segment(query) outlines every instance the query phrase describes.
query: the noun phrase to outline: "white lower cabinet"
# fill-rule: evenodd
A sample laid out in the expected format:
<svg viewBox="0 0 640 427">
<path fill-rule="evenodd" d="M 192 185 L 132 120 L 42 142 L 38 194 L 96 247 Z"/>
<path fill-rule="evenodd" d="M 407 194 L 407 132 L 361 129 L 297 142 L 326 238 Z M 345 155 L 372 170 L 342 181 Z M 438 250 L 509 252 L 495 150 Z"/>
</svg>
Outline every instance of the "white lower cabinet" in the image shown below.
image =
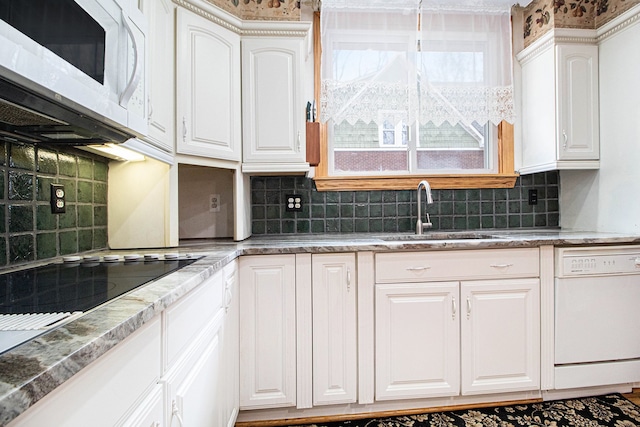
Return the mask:
<svg viewBox="0 0 640 427">
<path fill-rule="evenodd" d="M 167 365 L 162 380 L 166 388 L 166 414 L 168 427 L 197 426 L 234 426 L 238 411 L 239 390 L 238 345 L 238 305 L 236 271 L 236 262 L 232 262 L 180 301 L 167 309 L 164 314 L 165 326 Z"/>
<path fill-rule="evenodd" d="M 233 427 L 239 412 L 239 401 L 240 397 L 239 390 L 239 320 L 240 308 L 238 292 L 238 281 L 237 260 L 224 267 L 224 298 L 225 320 L 222 342 L 222 354 L 223 378 L 218 382 L 222 405 L 222 420 L 221 427 Z"/>
<path fill-rule="evenodd" d="M 429 283 L 386 285 L 376 285 L 375 330 L 375 371 L 376 399 L 381 400 L 458 395 L 460 382 L 459 371 L 460 360 L 459 343 L 458 282 L 435 282 Z"/>
<path fill-rule="evenodd" d="M 204 333 L 202 345 L 194 346 L 194 351 L 184 357 L 165 377 L 168 401 L 170 402 L 169 410 L 168 425 L 177 427 L 188 426 L 222 426 L 222 415 L 220 405 L 221 398 L 218 385 L 224 372 L 222 364 L 221 343 L 218 324 L 214 326 Z"/>
<path fill-rule="evenodd" d="M 387 408 L 402 404 L 396 400 L 468 397 L 487 400 L 479 395 L 536 391 L 540 389 L 540 250 L 536 248 L 496 249 L 386 252 L 259 255 L 241 257 L 239 270 L 240 292 L 240 393 L 241 421 L 253 421 L 273 417 L 330 414 L 334 404 L 336 414 L 364 405 Z"/>
<path fill-rule="evenodd" d="M 357 320 L 356 301 L 357 283 L 355 254 L 312 254 L 313 350 L 313 405 L 321 405 L 356 402 L 357 394 Z"/>
<path fill-rule="evenodd" d="M 295 255 L 259 255 L 242 257 L 239 264 L 240 298 L 241 313 L 240 321 L 240 409 L 253 409 L 296 406 L 296 275 Z"/>
<path fill-rule="evenodd" d="M 161 325 L 160 318 L 156 317 L 97 360 L 88 366 L 38 402 L 22 415 L 8 424 L 13 427 L 70 426 L 84 427 L 88 425 L 95 426 L 163 426 L 162 412 L 157 413 L 158 382 L 161 366 Z"/>
<path fill-rule="evenodd" d="M 156 384 L 145 399 L 134 412 L 120 427 L 158 427 L 165 426 L 164 419 L 164 396 L 162 384 Z"/>
<path fill-rule="evenodd" d="M 540 389 L 540 322 L 539 277 L 526 277 L 537 275 L 539 257 L 537 249 L 512 250 L 468 251 L 380 254 L 376 262 L 378 267 L 388 267 L 376 277 L 385 283 L 375 284 L 375 370 L 376 400 L 402 399 L 514 392 Z M 457 269 L 443 270 L 441 260 L 442 255 L 459 265 Z M 390 274 L 389 263 L 398 258 L 394 272 Z M 390 284 L 394 275 L 402 279 Z M 441 281 L 447 274 L 453 281 Z M 479 277 L 483 280 L 460 280 Z"/>
<path fill-rule="evenodd" d="M 540 320 L 539 279 L 509 279 L 461 282 L 461 313 L 462 395 L 535 390 L 540 387 Z"/>
<path fill-rule="evenodd" d="M 310 255 L 297 263 L 296 255 L 269 255 L 245 256 L 240 259 L 240 294 L 241 316 L 240 320 L 241 406 L 242 410 L 291 407 L 297 406 L 299 399 L 304 407 L 333 404 L 357 402 L 357 313 L 356 306 L 357 284 L 356 257 L 354 253 L 338 254 L 314 254 L 310 256 L 310 269 L 306 263 Z M 299 330 L 308 315 L 307 332 Z"/>
<path fill-rule="evenodd" d="M 133 333 L 133 334 L 63 384 L 9 424 L 14 427 L 40 426 L 171 427 L 199 426 L 234 427 L 239 411 L 239 311 L 237 261 L 232 261 L 223 268 Z"/>
</svg>

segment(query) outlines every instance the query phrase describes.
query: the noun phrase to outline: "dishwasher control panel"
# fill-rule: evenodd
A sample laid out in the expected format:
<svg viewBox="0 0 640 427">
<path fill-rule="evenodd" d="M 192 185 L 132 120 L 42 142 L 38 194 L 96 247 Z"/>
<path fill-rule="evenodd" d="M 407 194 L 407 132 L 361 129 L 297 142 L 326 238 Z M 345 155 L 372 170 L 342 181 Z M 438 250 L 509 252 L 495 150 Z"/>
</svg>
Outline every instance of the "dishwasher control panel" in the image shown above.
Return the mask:
<svg viewBox="0 0 640 427">
<path fill-rule="evenodd" d="M 555 248 L 555 277 L 568 277 L 586 275 L 623 274 L 635 274 L 640 273 L 640 246 L 633 245 L 631 246 L 614 246 L 592 247 L 566 248 Z"/>
</svg>

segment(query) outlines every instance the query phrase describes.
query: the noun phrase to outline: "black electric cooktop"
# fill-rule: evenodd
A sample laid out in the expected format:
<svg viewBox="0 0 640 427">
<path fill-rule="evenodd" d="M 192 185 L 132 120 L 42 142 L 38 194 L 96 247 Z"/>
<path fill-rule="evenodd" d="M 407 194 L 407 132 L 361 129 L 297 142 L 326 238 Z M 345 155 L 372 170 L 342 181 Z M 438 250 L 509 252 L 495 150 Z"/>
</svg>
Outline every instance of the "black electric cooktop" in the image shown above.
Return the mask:
<svg viewBox="0 0 640 427">
<path fill-rule="evenodd" d="M 0 314 L 49 313 L 87 311 L 140 286 L 177 270 L 194 262 L 197 258 L 183 258 L 170 260 L 97 262 L 54 263 L 29 269 L 0 274 Z"/>
</svg>

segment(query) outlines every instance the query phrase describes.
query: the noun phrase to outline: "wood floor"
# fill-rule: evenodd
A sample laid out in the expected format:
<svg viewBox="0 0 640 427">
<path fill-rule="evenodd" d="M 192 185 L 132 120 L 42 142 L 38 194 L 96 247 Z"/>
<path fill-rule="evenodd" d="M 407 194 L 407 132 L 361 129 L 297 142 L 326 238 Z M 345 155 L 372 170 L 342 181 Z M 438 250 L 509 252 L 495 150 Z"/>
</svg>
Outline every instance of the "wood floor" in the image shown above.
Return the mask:
<svg viewBox="0 0 640 427">
<path fill-rule="evenodd" d="M 640 406 L 640 389 L 636 388 L 638 389 L 633 389 L 631 393 L 627 394 L 623 394 L 626 398 L 635 403 L 635 404 Z"/>
<path fill-rule="evenodd" d="M 268 427 L 285 426 L 290 424 L 285 420 L 279 420 L 277 421 L 247 422 L 242 422 L 236 423 L 236 427 Z M 640 388 L 634 388 L 631 392 L 622 395 L 640 407 Z M 343 419 L 336 419 L 334 417 L 318 417 L 314 422 L 319 422 L 338 421 Z M 448 410 L 463 409 L 463 407 L 457 406 L 456 407 L 446 408 L 439 408 L 442 410 Z M 393 414 L 389 413 L 385 413 L 385 415 L 399 415 L 402 411 L 397 411 Z M 349 419 L 354 417 L 345 417 L 344 419 Z M 311 418 L 304 421 L 310 422 Z M 413 413 L 412 411 L 406 411 L 408 413 Z M 519 403 L 523 403 L 521 400 Z"/>
</svg>

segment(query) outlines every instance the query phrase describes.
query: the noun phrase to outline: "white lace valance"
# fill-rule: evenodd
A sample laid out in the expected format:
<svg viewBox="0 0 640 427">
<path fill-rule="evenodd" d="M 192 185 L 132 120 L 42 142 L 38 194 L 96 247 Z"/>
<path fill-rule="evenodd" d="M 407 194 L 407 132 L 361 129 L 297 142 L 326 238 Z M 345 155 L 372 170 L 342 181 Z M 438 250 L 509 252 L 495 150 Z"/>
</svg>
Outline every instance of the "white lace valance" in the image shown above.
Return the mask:
<svg viewBox="0 0 640 427">
<path fill-rule="evenodd" d="M 349 8 L 358 9 L 380 10 L 389 9 L 400 9 L 417 8 L 421 7 L 425 10 L 466 11 L 470 11 L 476 13 L 502 11 L 508 10 L 514 5 L 526 6 L 533 0 L 424 0 L 324 0 L 320 1 L 322 10 L 326 10 L 332 8 L 338 8 L 345 9 Z"/>
<path fill-rule="evenodd" d="M 507 8 L 500 13 L 489 12 L 489 9 L 509 5 L 505 0 L 465 0 L 459 3 L 446 0 L 401 0 L 397 2 L 378 0 L 324 0 L 321 15 L 322 59 L 322 81 L 320 107 L 322 121 L 379 123 L 390 122 L 420 123 L 483 124 L 514 120 L 510 15 Z M 483 12 L 433 10 L 446 5 L 463 4 L 482 4 L 487 9 Z"/>
</svg>

